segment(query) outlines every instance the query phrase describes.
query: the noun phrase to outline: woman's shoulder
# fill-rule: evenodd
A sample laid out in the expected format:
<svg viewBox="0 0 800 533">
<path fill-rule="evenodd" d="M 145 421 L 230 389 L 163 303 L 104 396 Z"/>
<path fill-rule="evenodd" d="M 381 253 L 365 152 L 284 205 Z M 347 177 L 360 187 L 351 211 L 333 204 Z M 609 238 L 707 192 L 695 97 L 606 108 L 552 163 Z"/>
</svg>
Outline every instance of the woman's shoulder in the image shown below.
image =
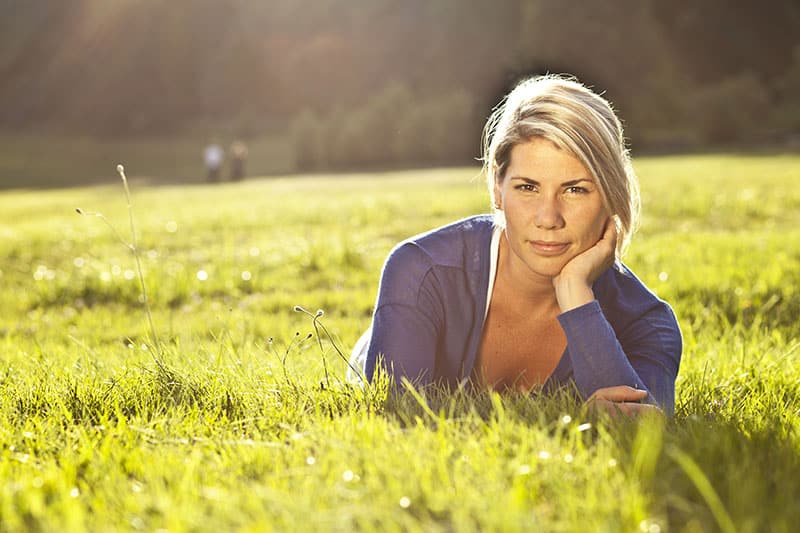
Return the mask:
<svg viewBox="0 0 800 533">
<path fill-rule="evenodd" d="M 435 285 L 437 289 L 449 293 L 456 293 L 466 287 L 476 287 L 486 282 L 485 278 L 488 273 L 489 253 L 493 224 L 491 216 L 474 216 L 409 238 L 396 245 L 390 253 L 383 267 L 379 298 L 382 303 L 414 303 L 421 288 Z"/>
<path fill-rule="evenodd" d="M 390 253 L 387 262 L 412 262 L 417 264 L 424 263 L 427 267 L 438 266 L 461 268 L 479 268 L 481 263 L 488 260 L 489 247 L 494 227 L 493 216 L 477 214 L 411 237 L 397 244 Z"/>
</svg>

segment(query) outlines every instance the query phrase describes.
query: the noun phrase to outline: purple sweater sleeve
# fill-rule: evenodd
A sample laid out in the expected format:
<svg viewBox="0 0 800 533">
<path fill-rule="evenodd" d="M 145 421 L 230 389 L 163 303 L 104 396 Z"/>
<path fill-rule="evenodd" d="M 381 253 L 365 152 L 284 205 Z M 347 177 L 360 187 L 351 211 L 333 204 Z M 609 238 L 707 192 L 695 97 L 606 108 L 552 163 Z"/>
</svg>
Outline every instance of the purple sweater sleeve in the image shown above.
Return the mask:
<svg viewBox="0 0 800 533">
<path fill-rule="evenodd" d="M 436 349 L 444 314 L 438 280 L 424 253 L 414 246 L 408 244 L 394 250 L 385 265 L 380 284 L 377 304 L 373 315 L 372 332 L 366 361 L 365 372 L 367 379 L 371 380 L 379 364 L 386 369 L 398 385 L 404 377 L 419 385 L 430 383 L 434 376 Z"/>
<path fill-rule="evenodd" d="M 677 375 L 682 347 L 680 335 L 674 316 L 666 304 L 655 306 L 629 324 L 617 335 L 596 300 L 561 314 L 558 318 L 567 337 L 568 353 L 572 364 L 575 382 L 581 395 L 586 398 L 601 388 L 620 385 L 625 385 L 649 391 L 647 402 L 657 405 L 670 415 L 674 410 L 674 383 Z"/>
</svg>

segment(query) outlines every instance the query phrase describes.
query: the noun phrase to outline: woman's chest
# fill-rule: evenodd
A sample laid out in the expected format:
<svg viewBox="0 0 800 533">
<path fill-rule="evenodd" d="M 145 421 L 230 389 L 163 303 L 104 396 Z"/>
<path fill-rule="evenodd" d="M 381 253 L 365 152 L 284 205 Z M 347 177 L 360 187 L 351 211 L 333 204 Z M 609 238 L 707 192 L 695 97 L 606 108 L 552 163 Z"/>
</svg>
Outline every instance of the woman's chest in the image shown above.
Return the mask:
<svg viewBox="0 0 800 533">
<path fill-rule="evenodd" d="M 492 305 L 490 309 L 484 326 L 474 374 L 479 381 L 496 389 L 513 388 L 527 390 L 537 385 L 543 384 L 556 368 L 566 348 L 566 337 L 555 315 L 533 317 L 511 311 L 499 305 Z"/>
</svg>

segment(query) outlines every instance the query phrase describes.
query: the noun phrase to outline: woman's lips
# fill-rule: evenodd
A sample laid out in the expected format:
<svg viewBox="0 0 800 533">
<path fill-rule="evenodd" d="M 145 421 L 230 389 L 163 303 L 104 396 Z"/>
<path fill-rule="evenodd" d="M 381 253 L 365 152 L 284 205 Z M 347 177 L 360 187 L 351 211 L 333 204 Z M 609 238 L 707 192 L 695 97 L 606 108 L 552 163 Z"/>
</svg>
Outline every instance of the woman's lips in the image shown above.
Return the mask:
<svg viewBox="0 0 800 533">
<path fill-rule="evenodd" d="M 568 249 L 569 243 L 545 241 L 529 241 L 535 252 L 540 255 L 553 256 L 559 255 Z"/>
</svg>

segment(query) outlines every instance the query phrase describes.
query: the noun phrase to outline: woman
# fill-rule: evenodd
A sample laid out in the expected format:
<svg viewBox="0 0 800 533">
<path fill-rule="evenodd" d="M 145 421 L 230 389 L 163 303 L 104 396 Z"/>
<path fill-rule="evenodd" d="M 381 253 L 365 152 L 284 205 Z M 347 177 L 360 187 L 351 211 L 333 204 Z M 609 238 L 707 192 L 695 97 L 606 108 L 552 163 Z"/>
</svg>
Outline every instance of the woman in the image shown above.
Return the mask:
<svg viewBox="0 0 800 533">
<path fill-rule="evenodd" d="M 625 146 L 621 124 L 607 101 L 572 79 L 546 75 L 521 82 L 491 115 L 484 133 L 484 165 L 495 214 L 472 217 L 403 241 L 392 250 L 384 266 L 372 324 L 353 350 L 352 365 L 371 381 L 379 364 L 399 383 L 405 378 L 418 384 L 471 382 L 501 390 L 509 388 L 528 390 L 541 385 L 547 391 L 574 382 L 582 397 L 610 409 L 632 414 L 660 409 L 671 414 L 674 409 L 674 386 L 682 350 L 681 334 L 672 309 L 644 286 L 617 258 L 625 250 L 637 221 L 639 203 L 638 186 Z"/>
</svg>

